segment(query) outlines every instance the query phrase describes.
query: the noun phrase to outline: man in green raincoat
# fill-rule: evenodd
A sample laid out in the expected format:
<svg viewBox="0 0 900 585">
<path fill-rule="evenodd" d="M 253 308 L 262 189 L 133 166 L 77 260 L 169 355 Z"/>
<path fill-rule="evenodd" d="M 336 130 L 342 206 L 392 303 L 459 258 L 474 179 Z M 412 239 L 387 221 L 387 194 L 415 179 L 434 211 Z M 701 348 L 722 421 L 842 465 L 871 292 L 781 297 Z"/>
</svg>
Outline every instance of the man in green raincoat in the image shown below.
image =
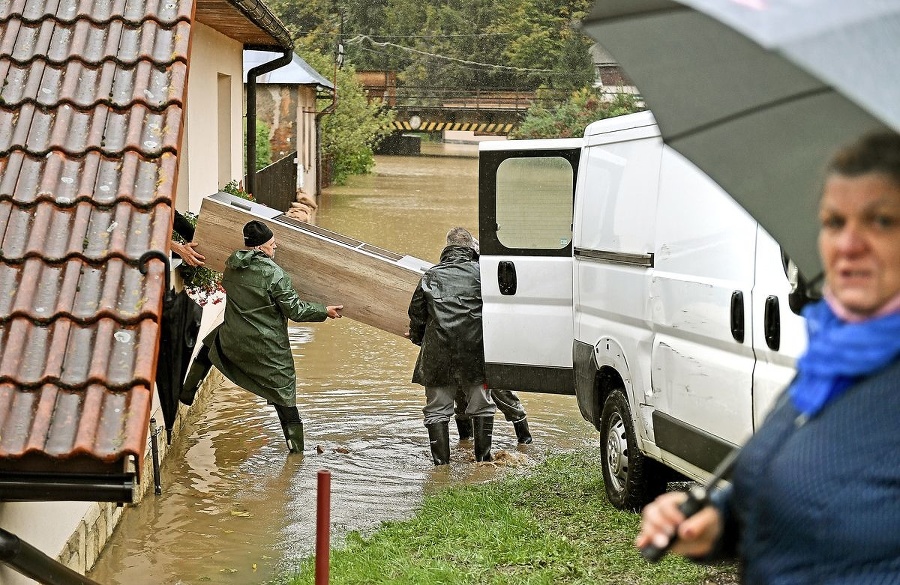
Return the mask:
<svg viewBox="0 0 900 585">
<path fill-rule="evenodd" d="M 288 320 L 299 322 L 320 322 L 330 318 L 340 318 L 342 306 L 329 306 L 301 300 L 293 288 L 290 277 L 274 261 L 276 244 L 273 232 L 263 222 L 252 220 L 243 227 L 245 249 L 236 251 L 227 259 L 222 281 L 226 294 L 225 321 L 207 336 L 185 380 L 180 397 L 181 403 L 191 405 L 198 388 L 213 365 L 233 383 L 264 398 L 273 405 L 279 417 L 290 452 L 302 452 L 304 448 L 303 423 L 296 405 L 296 374 L 288 334 Z"/>
</svg>

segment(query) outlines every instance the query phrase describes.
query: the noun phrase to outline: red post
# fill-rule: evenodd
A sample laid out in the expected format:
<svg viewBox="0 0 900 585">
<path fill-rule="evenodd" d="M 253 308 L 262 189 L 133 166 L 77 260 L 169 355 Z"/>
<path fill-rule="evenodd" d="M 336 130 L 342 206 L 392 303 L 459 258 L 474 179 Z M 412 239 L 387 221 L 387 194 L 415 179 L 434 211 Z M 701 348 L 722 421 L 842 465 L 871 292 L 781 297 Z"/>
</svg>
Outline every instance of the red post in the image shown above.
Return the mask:
<svg viewBox="0 0 900 585">
<path fill-rule="evenodd" d="M 317 480 L 317 500 L 316 533 L 315 574 L 315 585 L 327 585 L 329 581 L 330 526 L 330 484 L 331 476 L 329 470 L 319 470 Z"/>
</svg>

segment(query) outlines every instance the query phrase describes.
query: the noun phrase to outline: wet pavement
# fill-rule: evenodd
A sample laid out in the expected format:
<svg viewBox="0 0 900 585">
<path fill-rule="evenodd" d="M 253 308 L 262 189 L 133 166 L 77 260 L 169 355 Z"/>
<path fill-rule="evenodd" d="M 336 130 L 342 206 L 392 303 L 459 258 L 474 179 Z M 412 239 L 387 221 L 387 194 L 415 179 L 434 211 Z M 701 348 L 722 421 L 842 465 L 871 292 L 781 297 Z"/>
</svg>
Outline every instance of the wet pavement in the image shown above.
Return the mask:
<svg viewBox="0 0 900 585">
<path fill-rule="evenodd" d="M 216 376 L 214 387 L 193 406 L 184 433 L 175 442 L 162 468 L 162 495 L 148 494 L 140 504 L 129 509 L 89 576 L 103 584 L 184 583 L 264 583 L 291 570 L 314 551 L 317 471 L 331 471 L 332 543 L 338 547 L 349 530 L 371 533 L 383 521 L 410 517 L 427 493 L 450 484 L 491 480 L 505 467 L 471 463 L 471 446 L 458 450 L 452 425 L 453 460 L 448 468 L 435 469 L 430 460 L 426 431 L 422 425 L 423 388 L 409 382 L 418 349 L 407 340 L 348 319 L 341 320 L 291 327 L 292 346 L 298 373 L 298 406 L 306 426 L 306 454 L 288 456 L 276 413 L 264 401 Z M 458 224 L 477 230 L 477 159 L 468 158 L 422 157 L 378 157 L 374 175 L 356 178 L 323 194 L 318 224 L 387 249 L 437 261 L 447 229 Z M 512 426 L 497 415 L 494 451 L 513 453 L 514 463 L 528 465 L 549 453 L 574 448 L 597 439 L 596 431 L 581 418 L 574 397 L 537 394 L 521 394 L 536 442 L 528 447 L 517 447 Z M 451 147 L 456 154 L 466 147 Z"/>
</svg>

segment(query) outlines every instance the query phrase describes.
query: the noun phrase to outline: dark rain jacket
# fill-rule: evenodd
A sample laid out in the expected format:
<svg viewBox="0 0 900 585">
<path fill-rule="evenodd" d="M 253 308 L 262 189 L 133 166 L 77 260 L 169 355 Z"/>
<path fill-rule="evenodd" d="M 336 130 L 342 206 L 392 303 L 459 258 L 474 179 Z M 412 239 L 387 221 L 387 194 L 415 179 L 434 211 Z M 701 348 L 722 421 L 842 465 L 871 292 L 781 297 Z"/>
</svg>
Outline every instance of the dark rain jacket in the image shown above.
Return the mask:
<svg viewBox="0 0 900 585">
<path fill-rule="evenodd" d="M 413 343 L 421 346 L 412 381 L 427 387 L 444 386 L 452 384 L 465 385 L 484 383 L 484 353 L 482 327 L 482 305 L 479 264 L 472 249 L 460 246 L 447 246 L 442 252 L 440 262 L 424 273 L 411 300 L 408 311 L 410 319 L 410 338 Z"/>
<path fill-rule="evenodd" d="M 207 336 L 203 343 L 211 350 L 209 356 L 213 364 L 233 383 L 270 401 L 285 406 L 296 406 L 296 373 L 287 330 L 288 321 L 324 321 L 327 317 L 327 309 L 323 304 L 303 302 L 293 289 L 290 277 L 271 259 L 262 252 L 254 250 L 238 250 L 227 259 L 222 284 L 226 292 L 226 305 L 223 323 Z"/>
</svg>

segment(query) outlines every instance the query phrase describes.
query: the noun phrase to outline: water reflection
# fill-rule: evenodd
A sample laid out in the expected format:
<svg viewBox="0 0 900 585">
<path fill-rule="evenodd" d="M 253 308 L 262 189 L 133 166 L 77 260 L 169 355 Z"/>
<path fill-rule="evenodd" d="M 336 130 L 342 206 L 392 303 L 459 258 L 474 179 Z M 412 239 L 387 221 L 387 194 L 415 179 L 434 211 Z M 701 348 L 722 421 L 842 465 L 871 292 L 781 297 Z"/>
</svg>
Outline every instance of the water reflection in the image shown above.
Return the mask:
<svg viewBox="0 0 900 585">
<path fill-rule="evenodd" d="M 90 576 L 104 584 L 183 583 L 263 583 L 292 568 L 314 551 L 316 471 L 328 468 L 332 474 L 332 542 L 338 545 L 350 529 L 369 533 L 383 521 L 409 517 L 427 492 L 451 483 L 491 480 L 498 471 L 493 465 L 472 465 L 471 446 L 463 450 L 454 446 L 450 468 L 436 471 L 430 460 L 427 435 L 422 425 L 423 389 L 409 382 L 418 349 L 407 340 L 347 319 L 292 327 L 290 333 L 298 375 L 298 404 L 306 429 L 306 456 L 288 456 L 275 411 L 258 397 L 224 383 L 196 404 L 182 437 L 176 442 L 162 468 L 163 495 L 148 495 L 140 505 L 130 508 Z M 323 198 L 318 217 L 319 225 L 392 250 L 436 262 L 448 227 L 455 225 L 477 228 L 477 160 L 470 158 L 378 157 L 375 175 L 355 179 L 348 185 L 330 190 Z M 536 443 L 521 450 L 525 458 L 536 458 L 547 451 L 571 448 L 597 437 L 580 416 L 573 397 L 523 394 Z M 495 427 L 495 450 L 518 452 L 512 425 L 498 417 Z"/>
</svg>

